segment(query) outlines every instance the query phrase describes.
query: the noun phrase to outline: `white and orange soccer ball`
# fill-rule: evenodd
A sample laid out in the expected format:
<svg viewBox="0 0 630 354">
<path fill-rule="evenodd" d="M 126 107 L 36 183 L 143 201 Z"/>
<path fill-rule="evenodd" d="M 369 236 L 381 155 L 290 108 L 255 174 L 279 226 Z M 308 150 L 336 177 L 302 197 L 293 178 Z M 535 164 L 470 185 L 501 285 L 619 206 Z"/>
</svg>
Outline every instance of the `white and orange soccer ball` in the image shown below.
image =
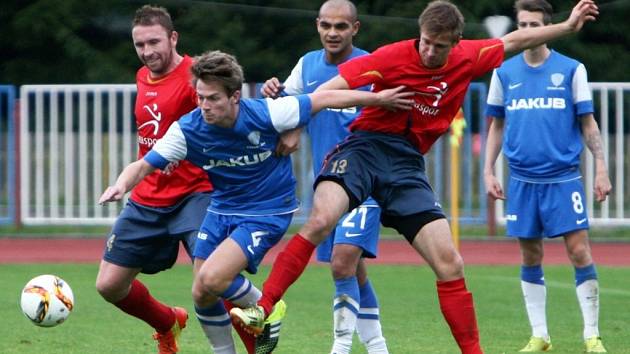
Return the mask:
<svg viewBox="0 0 630 354">
<path fill-rule="evenodd" d="M 40 275 L 30 280 L 25 286 L 22 291 L 20 304 L 24 315 L 36 325 L 44 327 L 50 327 L 55 326 L 64 322 L 74 308 L 74 296 L 69 284 L 62 279 L 54 275 Z"/>
</svg>

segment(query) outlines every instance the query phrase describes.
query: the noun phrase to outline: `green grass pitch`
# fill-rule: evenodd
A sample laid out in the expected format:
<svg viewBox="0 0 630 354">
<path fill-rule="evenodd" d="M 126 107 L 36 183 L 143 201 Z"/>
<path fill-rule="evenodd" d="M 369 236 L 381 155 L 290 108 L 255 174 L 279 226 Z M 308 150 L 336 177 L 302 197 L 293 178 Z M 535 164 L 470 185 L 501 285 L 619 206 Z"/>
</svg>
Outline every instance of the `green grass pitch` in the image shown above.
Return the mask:
<svg viewBox="0 0 630 354">
<path fill-rule="evenodd" d="M 151 338 L 152 330 L 145 324 L 124 314 L 100 298 L 94 287 L 97 265 L 57 264 L 34 264 L 30 265 L 0 265 L 0 309 L 3 319 L 0 329 L 0 353 L 68 353 L 156 353 L 155 344 Z M 398 266 L 370 265 L 369 273 L 380 300 L 383 329 L 391 354 L 438 353 L 459 353 L 439 310 L 432 271 L 425 266 Z M 525 344 L 530 334 L 522 299 L 516 266 L 467 266 L 467 283 L 474 295 L 483 347 L 486 353 L 514 353 Z M 283 327 L 277 354 L 328 353 L 332 340 L 332 321 L 330 309 L 333 289 L 329 270 L 324 266 L 310 266 L 304 275 L 287 293 L 288 312 Z M 573 284 L 573 270 L 568 266 L 549 266 L 544 268 L 548 289 L 548 320 L 555 353 L 582 353 L 582 324 Z M 40 328 L 32 325 L 19 310 L 19 298 L 22 287 L 33 276 L 46 273 L 59 275 L 70 284 L 75 294 L 76 307 L 66 323 L 54 328 Z M 598 267 L 601 291 L 600 330 L 609 353 L 630 353 L 629 268 Z M 191 267 L 177 266 L 171 270 L 155 276 L 140 276 L 159 300 L 187 307 L 192 316 L 180 342 L 181 353 L 211 353 L 210 349 L 191 310 Z M 262 267 L 260 273 L 251 279 L 260 286 L 270 267 Z M 366 353 L 356 337 L 352 353 Z M 239 345 L 239 353 L 245 353 L 243 347 Z"/>
</svg>

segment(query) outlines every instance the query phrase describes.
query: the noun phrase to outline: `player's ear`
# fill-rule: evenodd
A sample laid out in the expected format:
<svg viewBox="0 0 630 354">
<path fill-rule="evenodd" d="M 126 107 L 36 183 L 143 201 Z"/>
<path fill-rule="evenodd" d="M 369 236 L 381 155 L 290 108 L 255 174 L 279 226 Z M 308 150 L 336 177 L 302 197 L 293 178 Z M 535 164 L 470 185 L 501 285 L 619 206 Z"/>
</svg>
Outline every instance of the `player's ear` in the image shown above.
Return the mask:
<svg viewBox="0 0 630 354">
<path fill-rule="evenodd" d="M 359 21 L 355 21 L 353 24 L 353 31 L 352 35 L 355 36 L 358 32 L 360 27 L 360 23 Z"/>
<path fill-rule="evenodd" d="M 170 38 L 171 44 L 175 47 L 178 41 L 178 32 L 174 31 L 172 31 Z"/>
<path fill-rule="evenodd" d="M 241 92 L 240 90 L 236 90 L 232 95 L 230 98 L 230 103 L 234 104 L 238 104 L 240 100 L 241 96 Z"/>
</svg>

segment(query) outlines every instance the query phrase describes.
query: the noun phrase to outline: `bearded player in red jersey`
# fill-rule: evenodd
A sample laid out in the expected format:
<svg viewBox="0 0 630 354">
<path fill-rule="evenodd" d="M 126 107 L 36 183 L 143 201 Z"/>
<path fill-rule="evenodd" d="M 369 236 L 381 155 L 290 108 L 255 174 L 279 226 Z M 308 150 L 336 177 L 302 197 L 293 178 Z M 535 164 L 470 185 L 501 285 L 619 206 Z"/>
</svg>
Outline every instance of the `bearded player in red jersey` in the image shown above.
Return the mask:
<svg viewBox="0 0 630 354">
<path fill-rule="evenodd" d="M 103 298 L 128 314 L 144 321 L 156 330 L 154 337 L 158 342 L 159 353 L 168 354 L 178 352 L 177 340 L 187 321 L 188 315 L 184 308 L 167 306 L 151 296 L 148 290 L 136 277 L 139 273 L 153 274 L 172 267 L 176 260 L 180 241 L 190 256 L 209 203 L 212 186 L 203 170 L 186 161 L 182 161 L 167 174 L 156 172 L 148 176 L 133 189 L 131 196 L 115 223 L 109 236 L 96 280 L 96 288 Z M 135 111 L 139 148 L 139 158 L 145 155 L 166 132 L 173 122 L 197 107 L 197 94 L 191 83 L 192 57 L 178 54 L 176 49 L 178 34 L 174 29 L 171 18 L 166 9 L 146 5 L 137 10 L 132 23 L 132 36 L 137 55 L 144 66 L 138 70 L 136 77 L 137 89 Z M 249 354 L 254 353 L 256 338 L 237 328 Z M 285 154 L 295 150 L 295 146 L 282 145 Z"/>
<path fill-rule="evenodd" d="M 462 102 L 471 80 L 499 66 L 503 60 L 504 52 L 513 52 L 538 45 L 579 30 L 586 21 L 594 20 L 599 11 L 592 0 L 583 0 L 578 3 L 567 20 L 559 24 L 515 31 L 499 39 L 483 40 L 461 40 L 464 18 L 454 4 L 439 0 L 430 3 L 419 17 L 420 38 L 386 45 L 369 55 L 356 58 L 339 66 L 339 75 L 323 85 L 318 89 L 351 89 L 370 84 L 377 91 L 401 85 L 414 92 L 414 108 L 410 111 L 389 111 L 375 107 L 366 107 L 350 127 L 352 134 L 329 154 L 317 179 L 312 211 L 306 223 L 278 256 L 263 288 L 263 295 L 256 307 L 232 310 L 231 317 L 247 328 L 261 327 L 264 319 L 289 286 L 301 275 L 314 249 L 330 232 L 342 215 L 372 196 L 382 209 L 381 222 L 402 234 L 431 267 L 437 278 L 437 291 L 441 310 L 462 353 L 481 353 L 472 294 L 467 290 L 464 279 L 463 261 L 452 241 L 448 223 L 426 178 L 423 155 L 440 136 L 445 133 Z"/>
</svg>

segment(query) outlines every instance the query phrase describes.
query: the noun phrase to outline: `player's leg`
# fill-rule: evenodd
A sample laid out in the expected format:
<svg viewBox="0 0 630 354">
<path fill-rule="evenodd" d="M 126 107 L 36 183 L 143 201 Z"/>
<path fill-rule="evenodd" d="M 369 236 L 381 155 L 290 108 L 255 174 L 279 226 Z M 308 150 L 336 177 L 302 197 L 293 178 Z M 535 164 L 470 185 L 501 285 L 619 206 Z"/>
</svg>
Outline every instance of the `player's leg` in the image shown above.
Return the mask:
<svg viewBox="0 0 630 354">
<path fill-rule="evenodd" d="M 96 280 L 96 288 L 103 298 L 112 303 L 124 312 L 142 320 L 155 329 L 160 352 L 177 352 L 176 340 L 187 319 L 187 314 L 184 309 L 168 306 L 153 298 L 144 284 L 135 278 L 140 271 L 151 274 L 170 268 L 175 262 L 178 251 L 178 240 L 169 236 L 164 224 L 160 222 L 171 211 L 143 207 L 130 201 L 120 214 L 107 241 L 106 247 Z"/>
<path fill-rule="evenodd" d="M 344 189 L 337 183 L 330 181 L 323 181 L 317 185 L 314 195 L 312 210 L 307 221 L 295 236 L 291 238 L 285 247 L 278 255 L 272 267 L 271 272 L 263 285 L 263 295 L 257 304 L 264 309 L 265 317 L 271 312 L 274 304 L 282 298 L 286 290 L 297 280 L 304 270 L 316 246 L 326 238 L 330 233 L 340 217 L 348 210 L 349 199 Z"/>
<path fill-rule="evenodd" d="M 377 353 L 387 353 L 386 343 L 382 335 L 379 317 L 379 310 L 376 296 L 367 278 L 367 271 L 362 257 L 376 258 L 380 225 L 380 210 L 372 200 L 354 209 L 342 217 L 335 230 L 333 238 L 327 239 L 318 249 L 318 259 L 322 260 L 321 246 L 329 242 L 333 243 L 332 256 L 323 260 L 331 262 L 331 267 L 336 287 L 336 292 L 333 304 L 334 331 L 335 337 L 333 348 L 333 353 L 349 353 L 352 345 L 352 339 L 355 329 L 358 333 L 360 339 L 370 354 Z"/>
<path fill-rule="evenodd" d="M 596 269 L 592 258 L 587 231 L 589 227 L 587 210 L 584 203 L 585 199 L 584 189 L 581 180 L 573 180 L 565 182 L 539 186 L 543 189 L 541 194 L 543 199 L 541 205 L 541 211 L 543 215 L 553 215 L 553 218 L 545 219 L 545 229 L 549 235 L 563 235 L 568 256 L 574 266 L 577 296 L 582 312 L 584 323 L 583 335 L 587 352 L 606 352 L 599 336 L 598 322 L 599 312 L 599 288 Z"/>
<path fill-rule="evenodd" d="M 531 329 L 531 336 L 528 344 L 520 351 L 529 352 L 546 351 L 552 349 L 550 337 L 548 332 L 546 312 L 546 288 L 542 263 L 544 251 L 542 238 L 519 238 L 519 244 L 521 252 L 521 268 L 520 272 L 521 286 L 524 302 Z"/>
<path fill-rule="evenodd" d="M 333 248 L 331 260 L 331 269 L 335 287 L 335 295 L 333 301 L 333 314 L 334 340 L 331 353 L 340 354 L 345 354 L 350 353 L 358 315 L 360 307 L 360 294 L 359 285 L 356 272 L 362 253 L 362 249 L 352 244 L 335 244 Z"/>
<path fill-rule="evenodd" d="M 437 292 L 441 311 L 451 330 L 453 336 L 461 350 L 464 354 L 482 353 L 479 340 L 479 336 L 472 294 L 467 290 L 464 277 L 463 260 L 453 243 L 448 222 L 443 216 L 439 218 L 435 214 L 431 215 L 418 216 L 418 220 L 428 220 L 433 219 L 420 228 L 412 243 L 415 250 L 425 259 L 436 275 L 437 279 Z"/>
<path fill-rule="evenodd" d="M 542 201 L 540 194 L 545 192 L 539 189 L 540 185 L 524 182 L 511 178 L 508 184 L 507 194 L 509 197 L 506 210 L 507 218 L 506 231 L 508 237 L 518 238 L 521 252 L 521 264 L 520 277 L 522 294 L 531 329 L 531 335 L 529 341 L 520 351 L 525 352 L 549 351 L 552 347 L 547 327 L 546 310 L 546 289 L 542 265 L 543 257 L 543 226 L 541 218 L 542 213 L 540 209 Z"/>
<path fill-rule="evenodd" d="M 595 265 L 592 258 L 586 230 L 577 230 L 570 233 L 565 236 L 565 243 L 568 255 L 574 267 L 575 275 L 576 293 L 582 314 L 584 326 L 583 331 L 583 336 L 588 352 L 602 352 L 603 347 L 600 336 L 598 323 L 599 317 L 599 287 L 597 274 Z M 594 347 L 601 347 L 595 351 Z"/>
<path fill-rule="evenodd" d="M 364 345 L 369 354 L 388 354 L 389 352 L 382 332 L 382 328 L 380 320 L 380 310 L 376 293 L 369 280 L 367 274 L 367 269 L 364 260 L 361 259 L 357 268 L 357 277 L 359 285 L 360 301 L 360 307 L 356 325 L 356 329 L 359 339 Z"/>
<path fill-rule="evenodd" d="M 209 214 L 202 228 L 202 232 L 207 235 L 205 241 L 199 241 L 195 250 L 195 257 L 203 258 L 207 254 L 207 258 L 196 275 L 193 290 L 193 296 L 197 308 L 203 312 L 203 308 L 208 308 L 210 302 L 215 301 L 219 297 L 227 300 L 239 307 L 254 307 L 262 294 L 247 278 L 240 274 L 244 270 L 253 274 L 257 272 L 257 268 L 264 256 L 283 236 L 291 222 L 291 215 L 244 217 Z M 282 318 L 285 310 L 282 306 L 281 313 L 274 319 L 274 323 L 267 323 L 262 329 L 268 331 L 255 340 L 254 351 L 258 353 L 269 353 L 277 345 Z M 215 352 L 217 339 L 209 336 Z M 222 303 L 216 302 L 221 304 L 221 315 L 227 314 Z M 210 325 L 201 319 L 202 327 Z M 208 219 L 215 219 L 219 222 L 209 223 Z M 216 247 L 217 240 L 222 240 Z M 229 237 L 223 236 L 230 232 Z M 215 230 L 221 230 L 218 235 Z M 214 337 L 220 337 L 217 333 Z M 251 346 L 247 345 L 249 351 Z"/>
</svg>

